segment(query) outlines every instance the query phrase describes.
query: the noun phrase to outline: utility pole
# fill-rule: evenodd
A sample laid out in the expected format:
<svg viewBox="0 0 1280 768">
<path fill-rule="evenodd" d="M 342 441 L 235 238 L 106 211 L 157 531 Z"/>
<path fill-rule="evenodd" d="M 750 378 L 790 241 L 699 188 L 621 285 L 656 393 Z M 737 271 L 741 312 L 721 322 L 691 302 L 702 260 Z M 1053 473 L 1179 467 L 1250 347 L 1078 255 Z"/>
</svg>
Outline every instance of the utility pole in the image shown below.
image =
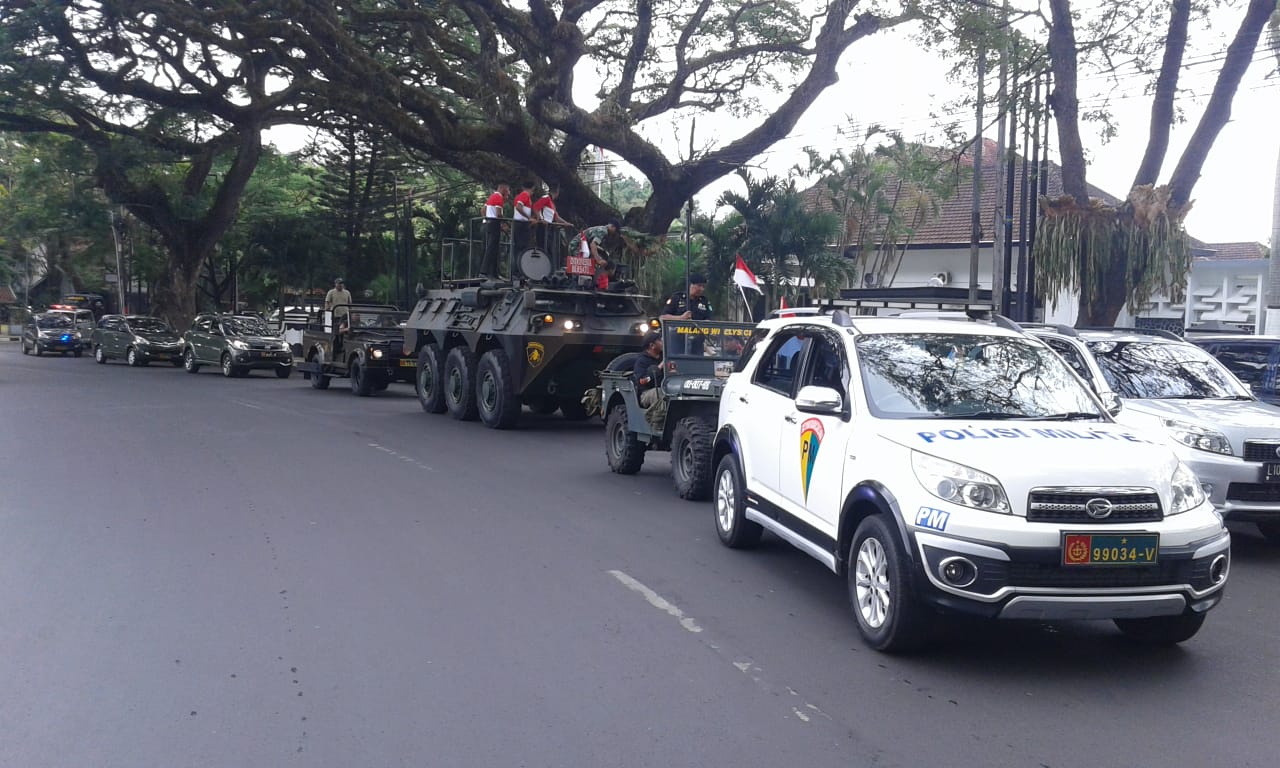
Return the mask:
<svg viewBox="0 0 1280 768">
<path fill-rule="evenodd" d="M 1023 155 L 1021 159 L 1020 198 L 1018 209 L 1019 217 L 1019 238 L 1017 268 L 1017 310 L 1016 319 L 1020 321 L 1028 321 L 1032 318 L 1025 304 L 1030 294 L 1027 286 L 1028 255 L 1027 242 L 1027 221 L 1030 204 L 1029 167 L 1034 161 L 1034 156 L 1028 157 L 1026 151 L 1031 141 L 1031 112 L 1035 107 L 1030 99 L 1031 91 L 1030 84 L 1024 84 L 1021 103 L 1027 111 L 1023 120 Z M 1038 128 L 1036 132 L 1038 138 Z"/>
<path fill-rule="evenodd" d="M 980 253 L 981 219 L 981 199 L 983 163 L 983 132 L 984 86 L 986 59 L 985 35 L 979 44 L 979 53 L 977 65 L 977 85 L 976 126 L 973 147 L 973 168 L 970 253 L 969 288 L 968 300 L 972 304 L 977 302 Z"/>
<path fill-rule="evenodd" d="M 1018 79 L 1015 69 L 1009 91 L 1010 102 L 1007 110 L 1009 122 L 1008 147 L 1006 151 L 1005 197 L 1004 214 L 1002 225 L 1004 232 L 1003 252 L 1001 258 L 1002 289 L 1000 296 L 1001 314 L 1007 315 L 1010 311 L 1010 289 L 1012 260 L 1013 216 L 1015 175 L 1016 169 L 1017 141 Z M 1014 59 L 1017 59 L 1018 45 L 1014 43 Z"/>
<path fill-rule="evenodd" d="M 993 217 L 992 257 L 991 272 L 992 302 L 997 311 L 1003 312 L 1007 309 L 1004 305 L 1003 298 L 1007 285 L 1002 266 L 1005 240 L 1005 219 L 1006 211 L 1000 191 L 1005 187 L 1004 166 L 1001 162 L 1005 155 L 1007 122 L 1010 115 L 1008 92 L 1008 61 L 1009 57 L 1008 32 L 1009 1 L 1003 0 L 1001 31 L 1003 40 L 1000 57 L 997 104 L 999 112 L 996 155 L 994 161 L 996 170 L 995 189 L 996 206 Z"/>
<path fill-rule="evenodd" d="M 686 254 L 685 285 L 685 292 L 686 302 L 688 302 L 691 283 L 692 235 L 693 196 L 691 194 L 687 202 L 686 211 L 685 236 Z M 689 151 L 690 150 L 689 158 L 691 162 L 694 154 L 694 138 L 696 127 L 696 117 L 691 122 Z"/>
</svg>

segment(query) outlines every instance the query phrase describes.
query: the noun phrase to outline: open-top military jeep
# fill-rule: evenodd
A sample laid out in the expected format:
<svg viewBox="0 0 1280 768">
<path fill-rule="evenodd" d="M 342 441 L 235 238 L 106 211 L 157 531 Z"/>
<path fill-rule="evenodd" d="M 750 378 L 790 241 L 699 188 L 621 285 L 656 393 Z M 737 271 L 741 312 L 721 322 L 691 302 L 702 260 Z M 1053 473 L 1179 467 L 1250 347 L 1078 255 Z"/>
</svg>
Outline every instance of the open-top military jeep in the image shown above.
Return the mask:
<svg viewBox="0 0 1280 768">
<path fill-rule="evenodd" d="M 709 499 L 712 486 L 712 447 L 717 427 L 719 401 L 724 384 L 755 328 L 745 323 L 681 320 L 662 321 L 663 357 L 660 363 L 663 374 L 656 402 L 648 408 L 642 407 L 633 369 L 640 352 L 619 356 L 601 374 L 601 414 L 606 424 L 606 454 L 610 468 L 618 474 L 633 474 L 641 470 L 647 450 L 671 451 L 673 482 L 680 497 L 692 500 Z"/>
<path fill-rule="evenodd" d="M 318 314 L 303 332 L 303 361 L 295 365 L 316 389 L 328 389 L 331 377 L 349 377 L 353 394 L 364 396 L 383 390 L 393 381 L 413 382 L 415 361 L 403 353 L 404 324 L 407 314 L 393 306 L 353 304 L 339 306 Z"/>
</svg>

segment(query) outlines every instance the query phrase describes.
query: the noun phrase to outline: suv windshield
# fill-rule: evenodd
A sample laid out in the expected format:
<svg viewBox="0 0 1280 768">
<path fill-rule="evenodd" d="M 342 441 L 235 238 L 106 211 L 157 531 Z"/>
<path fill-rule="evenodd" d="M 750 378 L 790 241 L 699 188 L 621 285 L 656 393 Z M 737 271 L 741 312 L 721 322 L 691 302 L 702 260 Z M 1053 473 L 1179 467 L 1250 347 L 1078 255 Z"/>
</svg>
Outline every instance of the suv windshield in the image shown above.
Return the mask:
<svg viewBox="0 0 1280 768">
<path fill-rule="evenodd" d="M 352 329 L 357 330 L 389 329 L 398 330 L 406 317 L 406 313 L 389 310 L 376 310 L 362 309 L 358 310 L 353 308 L 349 313 L 349 321 Z"/>
<path fill-rule="evenodd" d="M 227 317 L 222 320 L 223 326 L 229 334 L 241 336 L 267 336 L 271 335 L 265 323 L 258 318 L 239 316 L 241 317 Z"/>
<path fill-rule="evenodd" d="M 157 318 L 147 317 L 131 317 L 128 321 L 130 328 L 135 332 L 150 332 L 155 333 L 166 332 L 170 332 L 170 328 L 164 321 Z"/>
<path fill-rule="evenodd" d="M 46 329 L 71 328 L 72 323 L 69 315 L 63 314 L 47 314 L 38 318 L 36 322 L 39 328 Z"/>
<path fill-rule="evenodd" d="M 1046 347 L 1017 337 L 927 333 L 893 333 L 861 336 L 855 341 L 864 387 L 870 408 L 879 418 L 896 419 L 951 418 L 1103 418 L 1093 398 L 1057 355 Z"/>
<path fill-rule="evenodd" d="M 1205 351 L 1191 344 L 1138 341 L 1134 342 L 1094 341 L 1089 346 L 1111 388 L 1122 397 L 1140 399 L 1230 399 L 1253 398 L 1221 364 Z"/>
</svg>

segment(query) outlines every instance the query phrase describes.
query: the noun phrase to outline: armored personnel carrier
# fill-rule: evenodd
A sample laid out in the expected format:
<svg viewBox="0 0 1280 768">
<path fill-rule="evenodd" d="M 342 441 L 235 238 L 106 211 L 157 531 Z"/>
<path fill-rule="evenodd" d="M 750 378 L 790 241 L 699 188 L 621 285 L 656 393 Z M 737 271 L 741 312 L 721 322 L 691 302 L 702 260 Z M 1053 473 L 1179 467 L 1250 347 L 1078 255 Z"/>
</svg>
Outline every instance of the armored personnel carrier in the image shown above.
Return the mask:
<svg viewBox="0 0 1280 768">
<path fill-rule="evenodd" d="M 487 426 L 501 430 L 516 425 L 524 406 L 544 415 L 559 410 L 566 419 L 581 420 L 591 415 L 582 402 L 583 394 L 596 386 L 596 373 L 621 353 L 638 351 L 649 326 L 643 306 L 644 296 L 622 290 L 597 290 L 590 275 L 572 274 L 561 268 L 552 270 L 550 257 L 536 249 L 529 249 L 513 264 L 516 280 L 447 280 L 444 288 L 419 292 L 419 299 L 405 326 L 404 354 L 416 360 L 416 392 L 422 407 L 429 413 L 447 413 L 459 420 L 479 419 Z"/>
</svg>

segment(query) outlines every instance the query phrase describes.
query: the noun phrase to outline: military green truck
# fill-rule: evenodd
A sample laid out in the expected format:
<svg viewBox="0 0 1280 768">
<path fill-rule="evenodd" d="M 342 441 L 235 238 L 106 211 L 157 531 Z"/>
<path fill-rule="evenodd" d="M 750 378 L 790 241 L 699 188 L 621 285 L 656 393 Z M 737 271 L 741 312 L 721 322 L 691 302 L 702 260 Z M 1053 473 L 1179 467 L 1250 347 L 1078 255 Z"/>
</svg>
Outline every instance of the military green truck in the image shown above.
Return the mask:
<svg viewBox="0 0 1280 768">
<path fill-rule="evenodd" d="M 419 301 L 406 322 L 403 353 L 416 359 L 416 390 L 422 408 L 429 413 L 447 413 L 459 420 L 480 419 L 488 428 L 509 429 L 518 422 L 524 406 L 541 415 L 559 411 L 566 419 L 583 420 L 591 415 L 582 401 L 584 393 L 596 385 L 596 373 L 620 354 L 638 350 L 649 325 L 643 306 L 645 296 L 624 292 L 598 291 L 573 276 L 536 269 L 526 262 L 523 278 L 515 281 L 454 280 L 441 289 L 419 292 Z"/>
<path fill-rule="evenodd" d="M 352 394 L 364 397 L 385 389 L 394 381 L 413 382 L 414 359 L 403 354 L 405 312 L 391 305 L 352 304 L 339 306 L 312 315 L 302 334 L 302 359 L 294 364 L 315 389 L 327 389 L 333 377 L 349 378 Z"/>
<path fill-rule="evenodd" d="M 635 474 L 641 469 L 647 450 L 670 451 L 673 482 L 680 498 L 702 501 L 710 497 L 712 485 L 712 449 L 717 427 L 720 396 L 725 382 L 754 333 L 755 325 L 743 323 L 683 320 L 662 320 L 663 357 L 657 364 L 663 373 L 654 404 L 644 408 L 633 372 L 637 355 L 623 355 L 611 362 L 601 374 L 600 412 L 605 421 L 606 456 L 611 470 L 620 474 Z"/>
</svg>

